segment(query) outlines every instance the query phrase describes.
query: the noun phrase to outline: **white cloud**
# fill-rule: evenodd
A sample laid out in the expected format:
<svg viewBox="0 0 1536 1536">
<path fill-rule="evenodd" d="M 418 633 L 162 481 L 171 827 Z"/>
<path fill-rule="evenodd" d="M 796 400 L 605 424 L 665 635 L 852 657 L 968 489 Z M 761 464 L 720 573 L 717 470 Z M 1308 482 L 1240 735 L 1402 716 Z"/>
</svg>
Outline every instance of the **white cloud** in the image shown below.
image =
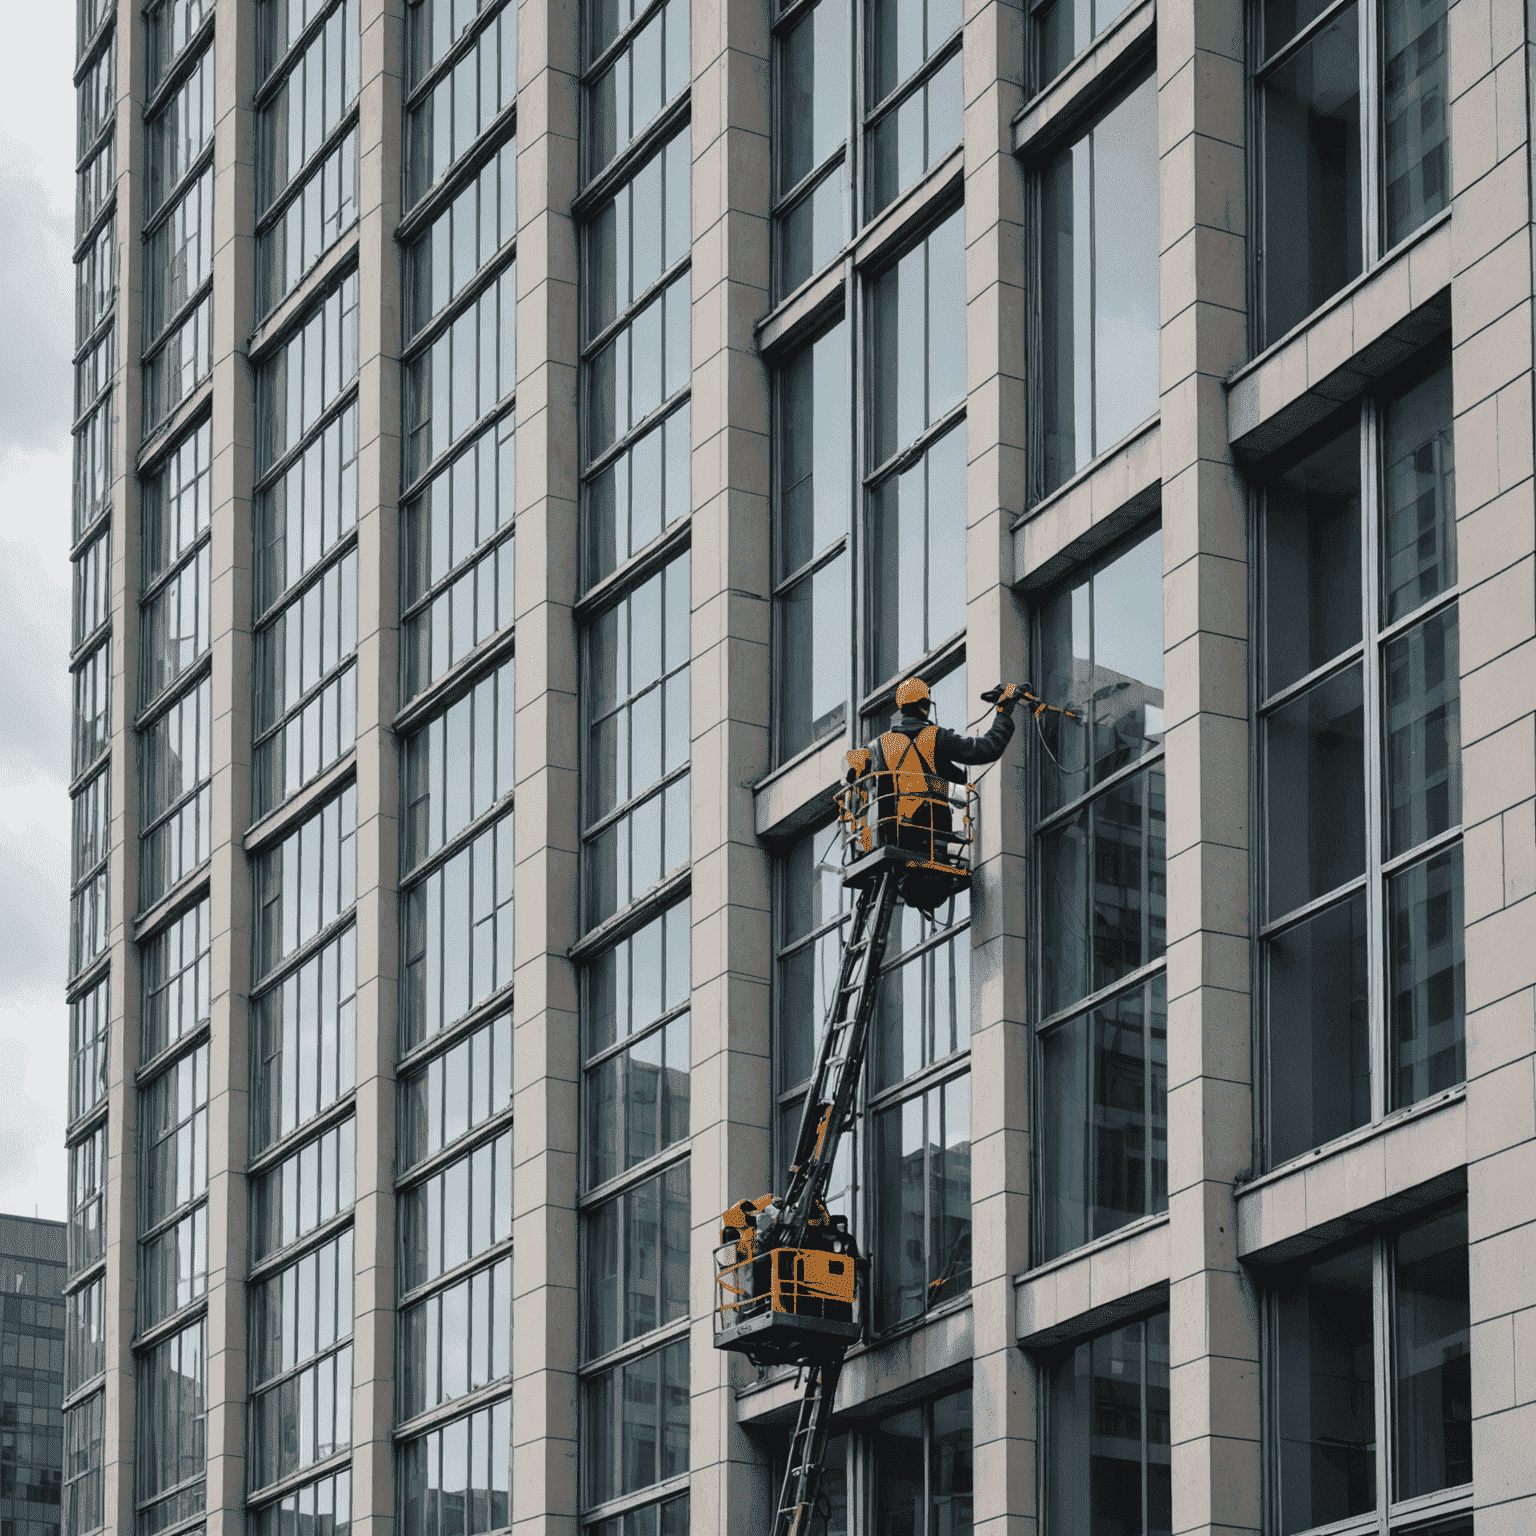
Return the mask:
<svg viewBox="0 0 1536 1536">
<path fill-rule="evenodd" d="M 25 1007 L 0 1006 L 0 1061 L 5 1062 L 6 1096 L 0 1118 L 0 1211 L 41 1217 L 60 1220 L 65 1218 L 66 1180 L 64 1142 L 67 1065 L 67 1014 L 62 1001 Z"/>
</svg>

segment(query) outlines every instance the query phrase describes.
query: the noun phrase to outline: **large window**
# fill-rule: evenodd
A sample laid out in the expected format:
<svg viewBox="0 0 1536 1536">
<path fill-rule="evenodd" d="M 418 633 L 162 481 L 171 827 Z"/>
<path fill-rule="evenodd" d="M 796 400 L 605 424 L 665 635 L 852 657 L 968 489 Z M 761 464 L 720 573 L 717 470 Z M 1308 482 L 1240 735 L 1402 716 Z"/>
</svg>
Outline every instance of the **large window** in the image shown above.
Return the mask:
<svg viewBox="0 0 1536 1536">
<path fill-rule="evenodd" d="M 886 709 L 899 672 L 908 672 L 964 630 L 965 563 L 954 555 L 966 543 L 965 501 L 953 489 L 965 483 L 965 430 L 957 410 L 965 399 L 965 272 L 963 246 L 964 210 L 958 210 L 869 283 L 867 313 L 866 572 L 867 609 L 864 685 Z"/>
<path fill-rule="evenodd" d="M 106 1126 L 102 1123 L 68 1149 L 68 1261 L 71 1274 L 83 1271 L 102 1258 L 105 1252 L 105 1222 L 107 1193 Z"/>
<path fill-rule="evenodd" d="M 1043 1510 L 1052 1536 L 1095 1536 L 1104 1531 L 1135 1532 L 1145 1536 L 1170 1536 L 1172 1525 L 1169 1319 L 1164 1312 L 1079 1343 L 1041 1363 L 1045 1437 Z"/>
<path fill-rule="evenodd" d="M 352 906 L 356 889 L 356 789 L 351 784 L 255 861 L 257 920 L 255 973 L 257 980 L 339 918 Z"/>
<path fill-rule="evenodd" d="M 1082 570 L 1046 598 L 1038 613 L 1036 643 L 1043 698 L 1072 712 L 1043 715 L 1036 753 L 1038 1107 L 1044 1134 L 1037 1150 L 1037 1259 L 1048 1259 L 1167 1205 L 1166 1044 L 1166 817 L 1163 760 L 1162 538 L 1156 528 Z"/>
<path fill-rule="evenodd" d="M 140 1505 L 139 1536 L 148 1536 L 202 1514 L 206 1505 L 206 1419 L 208 1404 L 207 1319 L 198 1319 L 152 1348 L 138 1359 L 139 1402 L 136 1439 L 138 1451 L 136 1490 Z"/>
<path fill-rule="evenodd" d="M 177 698 L 141 734 L 140 763 L 144 826 L 140 867 L 142 904 L 148 906 L 209 858 L 211 851 L 212 817 L 211 789 L 212 683 L 206 675 L 201 682 Z"/>
<path fill-rule="evenodd" d="M 105 1332 L 105 1277 L 104 1273 L 66 1298 L 66 1391 L 71 1393 L 100 1375 L 106 1367 Z"/>
<path fill-rule="evenodd" d="M 846 730 L 849 677 L 850 585 L 851 397 L 848 325 L 842 321 L 795 355 L 778 373 L 775 407 L 777 414 L 776 522 L 775 527 L 776 744 L 778 759 L 786 760 L 816 741 Z"/>
<path fill-rule="evenodd" d="M 97 1393 L 64 1415 L 65 1451 L 62 1528 L 65 1536 L 82 1536 L 104 1525 L 102 1480 L 104 1393 Z"/>
<path fill-rule="evenodd" d="M 837 0 L 813 0 L 807 3 L 781 5 L 775 24 L 776 83 L 774 218 L 776 295 L 783 298 L 842 251 L 849 233 L 847 138 L 849 113 L 848 8 Z"/>
<path fill-rule="evenodd" d="M 1262 950 L 1266 1052 L 1266 1137 L 1270 1167 L 1465 1078 L 1458 631 L 1450 366 L 1442 363 L 1399 382 L 1265 473 L 1261 518 L 1261 657 L 1256 685 L 1264 851 Z"/>
<path fill-rule="evenodd" d="M 87 1113 L 106 1097 L 110 1071 L 109 1048 L 110 1039 L 109 1018 L 110 978 L 104 977 L 88 990 L 70 1002 L 70 1062 L 69 1119 L 74 1120 Z"/>
<path fill-rule="evenodd" d="M 1396 1529 L 1401 1506 L 1411 1500 L 1415 1517 L 1467 1509 L 1471 1504 L 1472 1459 L 1470 1317 L 1466 1207 L 1460 1203 L 1372 1239 L 1270 1276 L 1265 1312 L 1274 1526 L 1284 1536 L 1374 1513 L 1377 1518 L 1355 1528 L 1373 1533 Z"/>
<path fill-rule="evenodd" d="M 1035 86 L 1040 89 L 1056 78 L 1073 59 L 1130 7 L 1131 0 L 1042 0 L 1030 8 L 1036 55 Z"/>
<path fill-rule="evenodd" d="M 509 1488 L 512 1435 L 510 1398 L 402 1442 L 400 1450 L 399 1503 L 401 1536 L 481 1536 L 510 1527 L 511 1517 Z"/>
<path fill-rule="evenodd" d="M 868 1438 L 867 1453 L 873 1464 L 874 1530 L 914 1536 L 951 1536 L 972 1530 L 974 1470 L 972 1443 L 973 1395 L 969 1388 L 878 1420 Z"/>
<path fill-rule="evenodd" d="M 1275 341 L 1433 216 L 1449 207 L 1450 173 L 1446 6 L 1442 0 L 1342 0 L 1329 6 L 1266 0 L 1259 24 L 1252 29 L 1258 119 L 1259 281 L 1263 344 Z"/>
<path fill-rule="evenodd" d="M 1150 75 L 1080 137 L 1045 165 L 1039 179 L 1040 336 L 1038 397 L 1040 404 L 1037 495 L 1048 495 L 1158 410 L 1158 185 L 1156 80 Z M 1059 10 L 1072 0 L 1057 0 Z"/>
<path fill-rule="evenodd" d="M 101 769 L 76 792 L 72 804 L 71 976 L 86 970 L 105 952 L 109 919 L 108 868 L 111 826 L 110 809 L 110 768 Z"/>
<path fill-rule="evenodd" d="M 662 5 L 642 0 L 586 5 L 586 58 L 590 65 L 585 81 L 585 173 L 589 181 L 642 134 L 664 107 L 675 99 L 691 82 L 690 7 L 686 0 L 668 0 Z"/>
<path fill-rule="evenodd" d="M 257 1261 L 286 1248 L 347 1212 L 354 1202 L 356 1185 L 356 1120 L 350 1117 L 313 1138 L 252 1180 L 251 1213 L 252 1258 Z"/>
<path fill-rule="evenodd" d="M 962 141 L 963 127 L 960 32 L 962 7 L 954 0 L 865 0 L 866 52 L 865 107 L 865 213 L 870 219 Z"/>
<path fill-rule="evenodd" d="M 147 30 L 146 67 L 146 88 L 152 92 L 201 27 L 213 15 L 213 0 L 156 0 L 153 4 L 143 7 Z"/>
</svg>

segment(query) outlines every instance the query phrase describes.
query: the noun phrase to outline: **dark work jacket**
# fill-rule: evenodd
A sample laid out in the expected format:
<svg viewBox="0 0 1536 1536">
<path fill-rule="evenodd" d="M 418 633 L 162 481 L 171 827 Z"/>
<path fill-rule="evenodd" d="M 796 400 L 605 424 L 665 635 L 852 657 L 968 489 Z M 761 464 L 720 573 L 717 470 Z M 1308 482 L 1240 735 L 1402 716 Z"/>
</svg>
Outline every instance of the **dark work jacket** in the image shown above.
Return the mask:
<svg viewBox="0 0 1536 1536">
<path fill-rule="evenodd" d="M 1011 740 L 1015 727 L 1011 712 L 997 711 L 988 732 L 980 736 L 965 736 L 942 726 L 937 727 L 935 749 L 937 774 L 954 783 L 967 782 L 964 765 L 982 765 L 992 763 L 1000 758 Z M 887 729 L 915 738 L 929 723 L 923 716 L 898 712 Z"/>
</svg>

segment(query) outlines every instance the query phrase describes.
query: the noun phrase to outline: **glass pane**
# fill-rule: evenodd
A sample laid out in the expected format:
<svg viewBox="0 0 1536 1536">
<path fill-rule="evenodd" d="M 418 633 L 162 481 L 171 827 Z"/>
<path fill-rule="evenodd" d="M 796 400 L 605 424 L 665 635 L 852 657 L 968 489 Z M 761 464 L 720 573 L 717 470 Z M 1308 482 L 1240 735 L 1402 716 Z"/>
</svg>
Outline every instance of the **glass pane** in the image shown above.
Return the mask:
<svg viewBox="0 0 1536 1536">
<path fill-rule="evenodd" d="M 1386 245 L 1389 249 L 1449 204 L 1449 150 L 1447 104 L 1447 5 L 1443 0 L 1385 0 L 1384 11 L 1383 133 Z"/>
<path fill-rule="evenodd" d="M 823 0 L 783 37 L 780 56 L 780 133 L 778 145 L 778 195 L 786 194 L 845 141 L 848 115 L 848 82 L 846 52 L 846 12 L 839 0 Z"/>
<path fill-rule="evenodd" d="M 1089 891 L 1089 813 L 1085 808 L 1052 829 L 1040 839 L 1041 985 L 1043 1016 L 1053 1015 L 1090 990 L 1087 981 L 1090 946 Z"/>
<path fill-rule="evenodd" d="M 1272 1167 L 1369 1122 L 1371 1110 L 1367 934 L 1365 892 L 1359 893 L 1291 928 L 1267 943 L 1267 1090 L 1269 1110 L 1268 1164 Z"/>
<path fill-rule="evenodd" d="M 1464 1204 L 1406 1230 L 1397 1240 L 1394 1270 L 1395 1296 L 1396 1498 L 1407 1499 L 1473 1481 L 1470 1385 L 1470 1320 L 1467 1213 Z"/>
<path fill-rule="evenodd" d="M 796 356 L 781 375 L 780 517 L 776 569 L 779 581 L 795 573 L 849 529 L 849 430 L 848 335 L 845 323 L 841 322 Z"/>
<path fill-rule="evenodd" d="M 1393 1108 L 1415 1103 L 1466 1079 L 1461 847 L 1457 844 L 1390 878 L 1388 887 L 1389 1044 L 1392 1054 Z"/>
<path fill-rule="evenodd" d="M 1268 342 L 1279 338 L 1362 271 L 1361 192 L 1358 14 L 1353 4 L 1327 25 L 1266 79 L 1262 87 L 1263 204 L 1262 261 L 1265 336 Z"/>
<path fill-rule="evenodd" d="M 1272 57 L 1293 37 L 1325 11 L 1332 0 L 1265 0 L 1263 8 L 1263 52 L 1265 57 Z"/>
<path fill-rule="evenodd" d="M 1039 86 L 1049 84 L 1093 38 L 1101 33 L 1125 10 L 1130 0 L 1058 0 L 1036 15 L 1040 55 Z"/>
<path fill-rule="evenodd" d="M 1271 920 L 1363 873 L 1365 866 L 1363 707 L 1361 669 L 1356 665 L 1315 685 L 1268 717 L 1263 726 L 1267 844 L 1268 914 Z"/>
<path fill-rule="evenodd" d="M 939 1399 L 932 1407 L 932 1431 L 929 1455 L 929 1481 L 931 1512 L 930 1532 L 947 1536 L 964 1536 L 973 1529 L 972 1392 L 968 1389 Z"/>
<path fill-rule="evenodd" d="M 847 242 L 847 169 L 845 161 L 840 161 L 816 185 L 810 193 L 801 197 L 781 219 L 779 230 L 779 294 L 787 295 L 836 256 Z"/>
<path fill-rule="evenodd" d="M 1377 1501 L 1375 1470 L 1374 1324 L 1371 1247 L 1364 1244 L 1301 1270 L 1277 1290 L 1274 1398 L 1279 1447 L 1279 1498 L 1282 1536 L 1373 1510 Z"/>
<path fill-rule="evenodd" d="M 925 1196 L 925 1098 L 920 1096 L 880 1115 L 876 1121 L 876 1281 L 877 1327 L 887 1327 L 924 1311 L 927 1247 Z"/>
<path fill-rule="evenodd" d="M 933 1249 L 929 1264 L 929 1276 L 924 1295 L 926 1307 L 938 1306 L 970 1290 L 972 1267 L 970 1104 L 971 1082 L 967 1074 L 928 1094 L 929 1137 L 932 1144 L 930 1158 L 930 1241 Z"/>
<path fill-rule="evenodd" d="M 1166 820 L 1163 773 L 1160 766 L 1112 787 L 1093 803 L 1091 864 L 1093 875 L 1092 952 L 1091 990 L 1101 989 L 1163 954 L 1166 948 Z"/>
<path fill-rule="evenodd" d="M 1382 577 L 1385 622 L 1391 623 L 1455 584 L 1457 577 L 1451 375 L 1448 364 L 1385 405 L 1383 572 Z"/>
<path fill-rule="evenodd" d="M 1163 744 L 1163 558 L 1160 528 L 1093 573 L 1093 763 L 1095 780 L 1100 780 Z"/>
<path fill-rule="evenodd" d="M 780 759 L 787 759 L 822 737 L 837 735 L 846 727 L 848 683 L 846 660 L 850 643 L 851 610 L 848 577 L 849 559 L 841 553 L 812 576 L 801 580 L 782 599 L 780 610 L 781 665 L 778 670 L 780 697 Z"/>
<path fill-rule="evenodd" d="M 1393 639 L 1385 650 L 1386 768 L 1388 789 L 1387 820 L 1387 857 L 1395 856 L 1457 824 L 1461 818 L 1459 715 L 1459 642 L 1457 609 L 1452 606 Z"/>
<path fill-rule="evenodd" d="M 1263 525 L 1265 688 L 1270 695 L 1302 678 L 1358 642 L 1361 635 L 1361 553 L 1359 429 L 1358 422 L 1270 483 L 1266 489 Z"/>
<path fill-rule="evenodd" d="M 877 1531 L 897 1536 L 921 1536 L 924 1530 L 924 1456 L 923 1411 L 915 1407 L 879 1422 L 874 1433 L 875 1484 Z"/>
</svg>

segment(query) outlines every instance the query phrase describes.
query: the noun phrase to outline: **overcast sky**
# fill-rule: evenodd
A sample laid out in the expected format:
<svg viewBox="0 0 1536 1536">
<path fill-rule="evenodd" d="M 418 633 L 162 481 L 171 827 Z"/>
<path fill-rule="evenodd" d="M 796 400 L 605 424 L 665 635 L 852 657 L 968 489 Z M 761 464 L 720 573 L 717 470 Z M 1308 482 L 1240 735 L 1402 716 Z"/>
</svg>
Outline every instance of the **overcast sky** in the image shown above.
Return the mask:
<svg viewBox="0 0 1536 1536">
<path fill-rule="evenodd" d="M 10 41 L 0 63 L 0 1084 L 0 1213 L 65 1217 L 64 1117 L 67 1039 L 63 986 L 67 958 L 69 703 L 70 376 L 73 319 L 72 234 L 74 119 L 72 84 L 74 5 L 66 0 L 0 0 Z"/>
</svg>

